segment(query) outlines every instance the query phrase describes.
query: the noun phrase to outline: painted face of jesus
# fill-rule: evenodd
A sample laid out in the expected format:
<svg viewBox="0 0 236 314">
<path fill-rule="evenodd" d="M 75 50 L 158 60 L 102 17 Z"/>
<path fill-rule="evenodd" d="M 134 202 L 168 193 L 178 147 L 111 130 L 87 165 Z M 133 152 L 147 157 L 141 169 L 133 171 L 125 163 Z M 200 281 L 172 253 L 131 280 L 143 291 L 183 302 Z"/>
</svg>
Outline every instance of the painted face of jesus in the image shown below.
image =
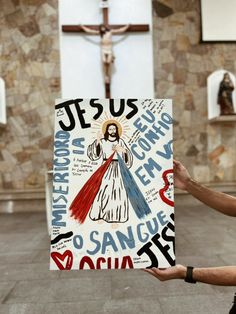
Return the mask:
<svg viewBox="0 0 236 314">
<path fill-rule="evenodd" d="M 119 137 L 118 128 L 116 124 L 112 123 L 107 125 L 106 130 L 104 134 L 104 138 L 107 142 L 108 139 L 112 140 L 117 139 L 115 140 L 119 141 Z"/>
<path fill-rule="evenodd" d="M 110 125 L 108 128 L 108 134 L 112 137 L 117 137 L 117 129 L 115 125 Z"/>
</svg>

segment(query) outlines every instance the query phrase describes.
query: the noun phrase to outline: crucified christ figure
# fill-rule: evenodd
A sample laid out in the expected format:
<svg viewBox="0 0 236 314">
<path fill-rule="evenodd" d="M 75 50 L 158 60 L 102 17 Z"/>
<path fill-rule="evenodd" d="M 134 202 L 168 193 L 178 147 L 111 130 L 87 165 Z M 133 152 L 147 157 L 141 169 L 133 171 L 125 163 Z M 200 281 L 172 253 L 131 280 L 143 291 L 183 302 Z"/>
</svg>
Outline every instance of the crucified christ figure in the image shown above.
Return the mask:
<svg viewBox="0 0 236 314">
<path fill-rule="evenodd" d="M 101 47 L 102 59 L 103 67 L 105 82 L 106 84 L 110 84 L 111 80 L 111 73 L 112 65 L 114 62 L 115 58 L 113 53 L 112 44 L 112 35 L 115 34 L 123 34 L 127 31 L 130 26 L 130 24 L 129 24 L 117 29 L 111 29 L 107 26 L 104 24 L 99 25 L 99 30 L 95 30 L 90 28 L 83 25 L 81 25 L 81 27 L 85 33 L 91 34 L 100 35 L 101 39 Z"/>
</svg>

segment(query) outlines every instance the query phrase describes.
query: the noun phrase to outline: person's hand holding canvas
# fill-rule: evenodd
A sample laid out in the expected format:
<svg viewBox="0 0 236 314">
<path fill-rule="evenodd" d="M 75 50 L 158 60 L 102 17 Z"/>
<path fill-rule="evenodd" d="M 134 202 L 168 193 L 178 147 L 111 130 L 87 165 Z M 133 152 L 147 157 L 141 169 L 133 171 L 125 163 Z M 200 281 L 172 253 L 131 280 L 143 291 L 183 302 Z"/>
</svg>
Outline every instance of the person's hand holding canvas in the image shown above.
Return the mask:
<svg viewBox="0 0 236 314">
<path fill-rule="evenodd" d="M 173 279 L 183 279 L 187 282 L 192 283 L 200 282 L 214 285 L 231 286 L 236 286 L 236 266 L 228 266 L 204 268 L 196 268 L 189 266 L 178 265 L 166 269 L 150 268 L 144 270 L 149 273 L 161 281 L 165 281 Z M 231 196 L 220 192 L 214 191 L 199 183 L 192 179 L 186 168 L 178 161 L 174 160 L 174 183 L 175 187 L 188 192 L 208 206 L 228 216 L 236 217 L 236 197 Z M 235 302 L 229 314 L 236 313 L 236 304 Z"/>
</svg>

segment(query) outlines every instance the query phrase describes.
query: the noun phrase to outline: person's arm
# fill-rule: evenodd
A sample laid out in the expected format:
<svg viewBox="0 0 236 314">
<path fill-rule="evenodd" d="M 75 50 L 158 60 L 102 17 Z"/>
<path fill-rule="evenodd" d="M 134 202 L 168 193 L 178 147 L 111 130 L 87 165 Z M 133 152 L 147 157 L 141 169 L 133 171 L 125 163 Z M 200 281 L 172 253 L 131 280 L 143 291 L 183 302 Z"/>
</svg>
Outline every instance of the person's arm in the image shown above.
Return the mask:
<svg viewBox="0 0 236 314">
<path fill-rule="evenodd" d="M 215 191 L 210 189 L 203 185 L 193 180 L 184 166 L 178 161 L 174 161 L 174 175 L 175 187 L 186 191 L 193 195 L 196 198 L 208 206 L 213 208 L 218 211 L 226 215 L 232 216 L 236 217 L 236 197 L 231 196 L 224 193 Z"/>
<path fill-rule="evenodd" d="M 99 31 L 89 28 L 83 25 L 80 25 L 84 32 L 87 33 L 97 35 L 99 34 Z"/>
<path fill-rule="evenodd" d="M 122 34 L 126 32 L 130 26 L 130 24 L 126 25 L 125 26 L 118 29 L 115 29 L 111 30 L 112 34 Z"/>
<path fill-rule="evenodd" d="M 215 285 L 230 286 L 236 286 L 236 266 L 226 266 L 222 267 L 200 268 L 193 268 L 193 279 L 199 282 Z M 186 273 L 187 268 L 182 265 L 177 265 L 167 269 L 162 270 L 157 268 L 147 269 L 144 270 L 157 278 L 161 281 L 165 281 L 173 279 L 185 279 Z"/>
</svg>

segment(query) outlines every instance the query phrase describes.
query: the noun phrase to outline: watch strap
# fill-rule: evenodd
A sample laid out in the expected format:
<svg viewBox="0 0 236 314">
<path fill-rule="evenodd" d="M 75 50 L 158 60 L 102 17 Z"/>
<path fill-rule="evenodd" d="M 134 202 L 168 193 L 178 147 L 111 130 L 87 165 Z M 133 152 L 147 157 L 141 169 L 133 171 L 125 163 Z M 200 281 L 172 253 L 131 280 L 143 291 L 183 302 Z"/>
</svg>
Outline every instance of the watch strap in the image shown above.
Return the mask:
<svg viewBox="0 0 236 314">
<path fill-rule="evenodd" d="M 187 266 L 186 276 L 184 280 L 186 281 L 184 282 L 192 283 L 196 283 L 197 281 L 193 279 L 193 271 L 194 267 L 190 266 Z"/>
</svg>

